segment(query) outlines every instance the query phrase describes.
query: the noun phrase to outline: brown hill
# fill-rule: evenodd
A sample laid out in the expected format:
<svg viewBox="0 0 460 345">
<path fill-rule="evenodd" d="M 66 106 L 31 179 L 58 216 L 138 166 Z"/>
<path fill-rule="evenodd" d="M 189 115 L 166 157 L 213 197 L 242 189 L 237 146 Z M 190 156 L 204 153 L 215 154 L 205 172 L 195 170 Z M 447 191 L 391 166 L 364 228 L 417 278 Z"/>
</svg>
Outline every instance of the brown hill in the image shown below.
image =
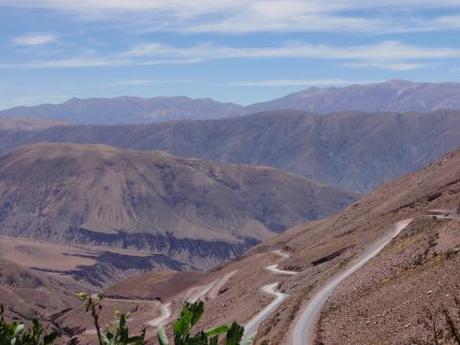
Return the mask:
<svg viewBox="0 0 460 345">
<path fill-rule="evenodd" d="M 38 130 L 46 129 L 51 127 L 58 126 L 68 125 L 67 121 L 49 120 L 45 119 L 23 118 L 0 118 L 0 129 L 9 131 Z"/>
<path fill-rule="evenodd" d="M 176 155 L 237 163 L 272 166 L 331 185 L 354 191 L 368 191 L 380 184 L 420 168 L 460 145 L 460 111 L 440 111 L 433 113 L 342 113 L 327 115 L 314 115 L 296 111 L 276 111 L 223 120 L 185 121 L 133 126 L 77 126 L 57 127 L 39 131 L 0 131 L 0 151 L 12 150 L 19 145 L 43 141 L 93 143 L 101 143 L 124 148 L 148 150 L 164 150 Z"/>
<path fill-rule="evenodd" d="M 50 243 L 50 241 L 6 236 L 0 236 L 0 258 L 22 267 L 31 269 L 35 272 L 47 273 L 55 278 L 65 277 L 67 281 L 77 284 L 83 289 L 93 291 L 126 278 L 136 272 L 163 270 L 169 271 L 190 270 L 190 266 L 161 254 L 135 249 L 110 248 L 106 246 L 75 245 Z"/>
<path fill-rule="evenodd" d="M 73 282 L 63 279 L 59 279 L 37 271 L 31 270 L 4 259 L 0 257 L 0 304 L 5 305 L 5 313 L 8 318 L 20 320 L 30 320 L 34 318 L 39 318 L 45 321 L 49 321 L 49 316 L 54 313 L 76 306 L 76 301 L 71 296 L 73 292 L 79 290 L 79 286 Z"/>
<path fill-rule="evenodd" d="M 200 326 L 207 327 L 234 320 L 246 323 L 272 301 L 273 297 L 260 291 L 265 284 L 280 282 L 280 290 L 290 296 L 260 325 L 255 344 L 290 344 L 291 335 L 300 314 L 313 296 L 323 288 L 331 278 L 339 274 L 384 236 L 393 232 L 396 222 L 407 219 L 414 220 L 378 254 L 339 286 L 323 309 L 319 323 L 318 342 L 324 344 L 419 344 L 430 343 L 430 333 L 423 324 L 427 317 L 426 310 L 435 313 L 438 307 L 445 307 L 455 318 L 454 296 L 459 297 L 460 275 L 458 269 L 460 262 L 460 220 L 457 216 L 435 219 L 431 214 L 433 209 L 442 214 L 451 214 L 460 201 L 460 149 L 420 171 L 387 184 L 367 195 L 338 215 L 296 227 L 252 249 L 241 258 L 209 274 L 193 286 L 204 286 L 236 271 L 220 289 L 216 298 L 207 298 L 205 318 Z M 279 269 L 299 272 L 295 275 L 274 274 L 265 268 L 279 262 Z M 176 315 L 189 287 L 171 299 Z M 448 336 L 447 326 L 440 313 L 438 327 L 444 331 L 444 344 L 455 344 Z M 291 256 L 283 260 L 273 253 L 273 249 L 281 249 Z M 124 295 L 129 296 L 129 280 L 117 285 L 120 294 L 120 287 L 125 287 Z M 153 284 L 147 288 L 159 295 L 158 287 Z M 460 323 L 459 319 L 454 318 L 454 322 Z"/>
<path fill-rule="evenodd" d="M 147 250 L 156 254 L 164 254 L 177 261 L 202 268 L 209 267 L 240 254 L 245 249 L 263 239 L 267 239 L 289 226 L 334 213 L 355 199 L 355 195 L 270 168 L 227 164 L 180 158 L 161 152 L 128 151 L 102 145 L 56 144 L 44 143 L 22 147 L 0 159 L 0 231 L 2 235 L 38 238 L 58 242 L 78 243 Z"/>
</svg>

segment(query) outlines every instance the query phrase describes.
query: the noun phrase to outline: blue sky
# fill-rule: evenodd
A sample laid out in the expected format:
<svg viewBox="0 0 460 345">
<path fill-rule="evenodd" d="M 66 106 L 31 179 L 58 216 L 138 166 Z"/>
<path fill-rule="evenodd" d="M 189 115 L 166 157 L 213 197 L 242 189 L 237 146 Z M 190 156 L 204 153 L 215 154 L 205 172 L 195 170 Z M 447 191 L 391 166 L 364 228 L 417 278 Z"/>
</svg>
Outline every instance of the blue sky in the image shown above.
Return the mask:
<svg viewBox="0 0 460 345">
<path fill-rule="evenodd" d="M 192 97 L 206 97 L 245 104 L 270 99 L 311 86 L 346 85 L 352 83 L 366 83 L 395 79 L 407 79 L 417 81 L 460 81 L 460 0 L 427 1 L 423 0 L 328 0 L 104 0 L 0 0 L 0 109 L 12 106 L 60 102 L 72 97 L 86 97 L 184 95 Z"/>
</svg>

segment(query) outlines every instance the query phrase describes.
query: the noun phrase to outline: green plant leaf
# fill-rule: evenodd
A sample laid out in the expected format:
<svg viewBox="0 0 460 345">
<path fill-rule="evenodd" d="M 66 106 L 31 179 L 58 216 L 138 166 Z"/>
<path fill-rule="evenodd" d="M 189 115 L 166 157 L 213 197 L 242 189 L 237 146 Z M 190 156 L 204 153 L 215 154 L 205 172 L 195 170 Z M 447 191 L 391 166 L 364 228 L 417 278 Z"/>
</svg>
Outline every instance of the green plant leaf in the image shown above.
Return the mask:
<svg viewBox="0 0 460 345">
<path fill-rule="evenodd" d="M 218 337 L 217 335 L 215 336 L 211 337 L 209 341 L 209 345 L 218 345 Z"/>
<path fill-rule="evenodd" d="M 221 325 L 210 329 L 204 332 L 209 337 L 211 337 L 228 332 L 229 331 L 229 327 L 225 325 Z"/>
<path fill-rule="evenodd" d="M 159 341 L 160 345 L 167 345 L 169 344 L 168 339 L 166 335 L 166 334 L 164 326 L 160 326 L 157 332 L 157 334 Z"/>
<path fill-rule="evenodd" d="M 244 327 L 241 326 L 235 322 L 233 322 L 230 328 L 227 333 L 226 338 L 226 345 L 239 345 L 243 336 L 244 332 Z"/>
<path fill-rule="evenodd" d="M 20 325 L 16 325 L 16 328 L 15 326 L 13 336 L 15 337 L 17 336 L 24 331 L 24 325 L 22 324 L 18 324 Z"/>
</svg>

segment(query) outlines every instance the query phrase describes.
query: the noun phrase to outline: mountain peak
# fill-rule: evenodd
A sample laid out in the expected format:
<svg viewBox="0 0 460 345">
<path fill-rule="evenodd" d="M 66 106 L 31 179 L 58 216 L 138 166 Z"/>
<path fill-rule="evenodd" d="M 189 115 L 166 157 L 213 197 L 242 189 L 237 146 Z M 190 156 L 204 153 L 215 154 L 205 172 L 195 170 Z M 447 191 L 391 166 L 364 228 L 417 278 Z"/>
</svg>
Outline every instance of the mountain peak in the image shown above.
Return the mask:
<svg viewBox="0 0 460 345">
<path fill-rule="evenodd" d="M 329 113 L 347 111 L 382 112 L 392 111 L 397 112 L 427 112 L 442 109 L 460 109 L 460 83 L 417 83 L 405 80 L 396 79 L 381 83 L 365 84 L 358 84 L 342 87 L 331 87 L 319 89 L 309 88 L 271 101 L 254 104 L 245 109 L 249 112 L 256 112 L 279 109 L 294 109 L 318 113 Z"/>
</svg>

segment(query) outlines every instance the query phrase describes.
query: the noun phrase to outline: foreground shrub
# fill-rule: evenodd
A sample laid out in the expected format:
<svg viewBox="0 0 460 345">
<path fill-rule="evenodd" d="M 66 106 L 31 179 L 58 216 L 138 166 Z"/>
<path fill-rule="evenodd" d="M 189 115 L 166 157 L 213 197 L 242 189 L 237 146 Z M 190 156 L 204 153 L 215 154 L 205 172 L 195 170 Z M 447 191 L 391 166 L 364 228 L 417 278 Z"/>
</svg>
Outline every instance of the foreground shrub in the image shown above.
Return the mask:
<svg viewBox="0 0 460 345">
<path fill-rule="evenodd" d="M 174 345 L 217 345 L 219 342 L 219 336 L 225 333 L 225 345 L 240 345 L 245 328 L 234 322 L 230 326 L 224 325 L 220 326 L 204 331 L 199 331 L 193 335 L 191 333 L 193 326 L 195 326 L 202 316 L 204 311 L 204 306 L 203 302 L 198 302 L 194 303 L 186 303 L 183 308 L 179 319 L 175 321 L 173 325 L 174 341 Z M 167 345 L 169 344 L 164 327 L 160 327 L 158 333 L 158 338 L 161 345 Z"/>
<path fill-rule="evenodd" d="M 109 329 L 102 330 L 99 321 L 99 312 L 102 308 L 102 302 L 103 296 L 102 294 L 94 295 L 90 295 L 86 293 L 80 293 L 76 296 L 85 303 L 86 312 L 90 313 L 92 317 L 94 325 L 96 329 L 99 345 L 126 345 L 128 344 L 141 345 L 145 344 L 145 329 L 142 330 L 140 335 L 134 336 L 129 336 L 129 331 L 126 324 L 129 314 L 121 313 L 117 315 L 118 319 L 117 326 L 114 332 Z"/>
<path fill-rule="evenodd" d="M 49 345 L 54 343 L 60 335 L 54 330 L 48 333 L 46 328 L 35 318 L 32 322 L 32 328 L 26 328 L 24 324 L 15 322 L 11 323 L 5 322 L 4 315 L 4 309 L 2 305 L 0 307 L 0 345 Z"/>
</svg>

